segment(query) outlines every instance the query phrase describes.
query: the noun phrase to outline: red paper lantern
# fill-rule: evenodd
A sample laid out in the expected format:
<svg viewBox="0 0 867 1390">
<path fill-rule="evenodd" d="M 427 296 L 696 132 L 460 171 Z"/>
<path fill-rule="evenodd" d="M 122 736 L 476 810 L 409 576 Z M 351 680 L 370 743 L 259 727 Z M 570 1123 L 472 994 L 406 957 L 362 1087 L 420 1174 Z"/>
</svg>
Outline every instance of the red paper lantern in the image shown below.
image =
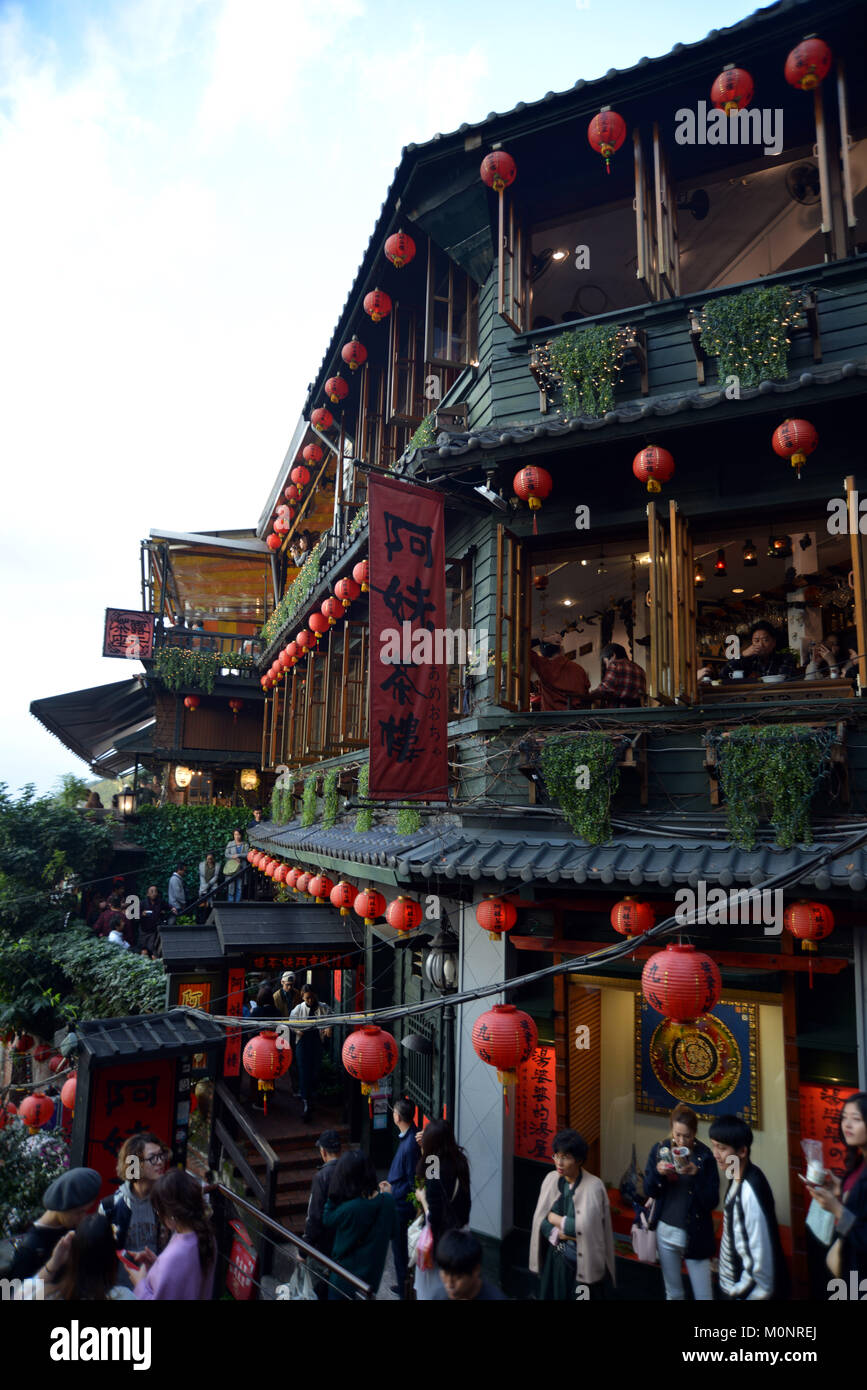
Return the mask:
<svg viewBox="0 0 867 1390">
<path fill-rule="evenodd" d="M 343 604 L 344 608 L 348 608 L 351 602 L 360 596 L 361 590 L 360 585 L 352 578 L 347 577 L 339 580 L 335 586 L 335 593 L 337 597 Z"/>
<path fill-rule="evenodd" d="M 369 592 L 370 562 L 366 559 L 356 564 L 353 569 L 353 578 L 360 586 L 362 592 Z"/>
<path fill-rule="evenodd" d="M 46 1125 L 53 1117 L 55 1108 L 52 1099 L 40 1092 L 34 1092 L 26 1097 L 22 1102 L 18 1110 L 18 1116 L 29 1129 L 31 1134 L 35 1133 Z"/>
<path fill-rule="evenodd" d="M 26 1054 L 34 1047 L 34 1040 L 32 1036 L 26 1033 L 22 1033 L 17 1038 L 13 1045 L 12 1050 L 20 1054 Z"/>
<path fill-rule="evenodd" d="M 818 948 L 815 943 L 827 937 L 833 932 L 835 923 L 833 913 L 827 905 L 815 901 L 799 900 L 786 907 L 784 914 L 784 926 L 796 938 L 801 941 L 803 951 L 816 952 Z"/>
<path fill-rule="evenodd" d="M 541 509 L 542 501 L 549 496 L 553 486 L 551 475 L 543 468 L 532 465 L 521 469 L 513 478 L 513 489 L 518 498 L 528 503 L 533 516 L 533 533 L 537 535 L 537 523 L 536 512 Z"/>
<path fill-rule="evenodd" d="M 53 1050 L 51 1046 L 45 1043 L 41 1043 L 36 1046 L 33 1053 L 33 1060 L 39 1063 L 44 1063 L 52 1056 Z"/>
<path fill-rule="evenodd" d="M 301 653 L 296 641 L 290 641 L 285 649 L 290 658 L 290 662 L 294 665 L 297 661 Z"/>
<path fill-rule="evenodd" d="M 302 456 L 306 463 L 311 464 L 317 464 L 321 462 L 324 456 L 321 446 L 312 442 L 304 447 L 302 451 Z M 296 483 L 300 481 L 295 477 L 293 472 L 292 478 Z"/>
<path fill-rule="evenodd" d="M 642 974 L 642 992 L 648 1004 L 665 1017 L 677 1022 L 688 1023 L 711 1010 L 719 1000 L 722 988 L 720 972 L 712 958 L 689 944 L 671 943 L 664 950 L 656 953 L 646 962 Z"/>
<path fill-rule="evenodd" d="M 412 261 L 416 254 L 416 246 L 414 240 L 407 234 L 402 231 L 398 231 L 386 239 L 384 250 L 387 259 L 399 270 Z"/>
<path fill-rule="evenodd" d="M 285 882 L 288 871 L 288 866 L 283 863 L 279 863 L 272 876 L 272 882 L 281 884 Z"/>
<path fill-rule="evenodd" d="M 310 879 L 308 887 L 308 893 L 313 897 L 317 903 L 322 903 L 329 897 L 334 886 L 334 882 L 325 875 L 319 872 Z"/>
<path fill-rule="evenodd" d="M 55 1075 L 67 1066 L 67 1061 L 60 1053 L 55 1053 L 51 1058 L 49 1062 L 49 1068 L 52 1074 Z"/>
<path fill-rule="evenodd" d="M 393 1071 L 398 1058 L 397 1043 L 392 1035 L 375 1025 L 365 1025 L 349 1034 L 343 1045 L 341 1056 L 344 1067 L 350 1075 L 361 1082 L 362 1094 L 369 1095 L 381 1080 Z"/>
<path fill-rule="evenodd" d="M 295 887 L 297 892 L 304 894 L 309 893 L 309 888 L 313 875 L 306 871 L 302 871 L 296 880 Z"/>
<path fill-rule="evenodd" d="M 337 619 L 345 616 L 345 610 L 341 601 L 335 596 L 331 596 L 324 601 L 321 607 L 321 612 L 327 619 L 330 625 L 334 625 Z"/>
<path fill-rule="evenodd" d="M 271 533 L 266 539 L 266 544 L 271 551 L 275 552 L 279 550 L 282 544 L 281 537 L 275 533 Z"/>
<path fill-rule="evenodd" d="M 497 193 L 500 194 L 515 181 L 517 173 L 517 167 L 513 157 L 503 150 L 496 150 L 485 156 L 481 163 L 480 174 L 483 182 Z"/>
<path fill-rule="evenodd" d="M 592 148 L 604 158 L 606 173 L 610 173 L 610 158 L 624 143 L 627 132 L 626 122 L 617 112 L 609 108 L 603 108 L 591 121 L 588 127 L 587 138 Z"/>
<path fill-rule="evenodd" d="M 511 1004 L 495 1005 L 477 1018 L 472 1030 L 472 1046 L 481 1060 L 497 1069 L 498 1079 L 504 1087 L 515 1082 L 518 1067 L 529 1059 L 538 1043 L 537 1026 L 531 1017 Z"/>
<path fill-rule="evenodd" d="M 815 428 L 809 421 L 801 419 L 786 419 L 775 431 L 772 438 L 772 447 L 779 457 L 790 459 L 799 479 L 801 469 L 807 458 L 815 449 L 819 441 L 819 437 Z"/>
<path fill-rule="evenodd" d="M 299 877 L 302 871 L 299 867 L 292 867 L 288 869 L 285 881 L 287 886 L 295 892 L 298 877 Z"/>
<path fill-rule="evenodd" d="M 7 1123 L 18 1114 L 18 1108 L 13 1102 L 9 1101 L 4 1106 L 0 1106 L 0 1131 L 4 1130 Z"/>
<path fill-rule="evenodd" d="M 333 906 L 338 908 L 341 916 L 348 916 L 358 894 L 358 890 L 355 885 L 345 880 L 341 880 L 333 886 L 330 895 L 330 901 Z"/>
<path fill-rule="evenodd" d="M 273 530 L 275 534 L 281 537 L 285 536 L 288 532 L 289 528 L 289 523 L 284 516 L 277 516 L 273 523 Z"/>
<path fill-rule="evenodd" d="M 361 367 L 367 359 L 367 350 L 357 337 L 353 336 L 350 342 L 344 345 L 341 351 L 341 356 L 344 362 L 349 366 L 350 370 L 354 371 Z"/>
<path fill-rule="evenodd" d="M 184 706 L 192 712 L 195 712 L 199 706 L 200 700 L 198 696 L 193 695 L 189 695 L 184 698 Z"/>
<path fill-rule="evenodd" d="M 348 396 L 349 392 L 349 387 L 347 382 L 339 375 L 326 379 L 325 388 L 326 394 L 334 404 L 338 404 Z"/>
<path fill-rule="evenodd" d="M 254 1036 L 246 1045 L 243 1052 L 243 1064 L 246 1071 L 258 1081 L 258 1088 L 263 1094 L 263 1100 L 266 1116 L 268 1092 L 274 1089 L 274 1081 L 288 1071 L 292 1061 L 292 1051 L 288 1043 L 273 1030 L 268 1029 Z"/>
<path fill-rule="evenodd" d="M 291 515 L 292 509 L 287 502 L 285 502 L 278 505 L 275 510 L 277 515 L 286 516 Z"/>
<path fill-rule="evenodd" d="M 291 481 L 296 485 L 300 496 L 301 490 L 310 482 L 310 472 L 304 464 L 297 464 L 291 471 L 290 475 Z"/>
<path fill-rule="evenodd" d="M 247 852 L 246 858 L 248 863 L 252 864 L 255 857 L 255 853 L 252 849 Z"/>
<path fill-rule="evenodd" d="M 675 468 L 673 457 L 666 449 L 655 446 L 647 446 L 633 458 L 633 474 L 641 481 L 646 482 L 648 492 L 657 493 L 661 491 L 662 484 L 669 481 L 674 474 Z"/>
<path fill-rule="evenodd" d="M 296 634 L 296 639 L 297 647 L 303 652 L 308 650 L 314 645 L 315 639 L 312 632 L 306 629 L 303 629 Z"/>
<path fill-rule="evenodd" d="M 312 426 L 322 431 L 326 431 L 331 428 L 334 422 L 334 418 L 331 412 L 325 407 L 319 407 L 312 412 L 311 417 L 311 422 Z M 327 381 L 326 386 L 326 393 L 330 395 L 329 384 Z"/>
<path fill-rule="evenodd" d="M 386 900 L 381 893 L 373 889 L 367 889 L 361 891 L 356 898 L 353 905 L 355 912 L 364 918 L 365 925 L 372 926 L 376 919 L 384 915 L 386 908 Z"/>
<path fill-rule="evenodd" d="M 301 493 L 296 485 L 291 482 L 284 490 L 284 496 L 291 502 L 295 502 L 299 501 L 301 497 Z"/>
<path fill-rule="evenodd" d="M 363 301 L 364 312 L 368 314 L 374 323 L 378 323 L 391 312 L 392 302 L 387 293 L 377 288 L 367 294 Z"/>
<path fill-rule="evenodd" d="M 832 61 L 832 52 L 828 45 L 816 36 L 811 36 L 800 43 L 788 54 L 784 69 L 784 75 L 789 84 L 804 91 L 811 91 L 822 82 L 829 72 Z"/>
<path fill-rule="evenodd" d="M 477 905 L 475 915 L 478 923 L 489 935 L 492 940 L 496 940 L 500 936 L 513 928 L 517 920 L 517 911 L 512 901 L 494 896 L 490 896 Z"/>
<path fill-rule="evenodd" d="M 237 698 L 229 699 L 229 707 L 233 715 L 233 722 L 236 721 L 239 713 L 243 707 L 244 703 L 243 699 Z"/>
<path fill-rule="evenodd" d="M 402 895 L 389 904 L 385 912 L 386 920 L 391 927 L 402 933 L 414 930 L 421 922 L 423 915 L 422 906 L 416 901 Z"/>
<path fill-rule="evenodd" d="M 273 878 L 275 872 L 279 866 L 279 861 L 274 858 L 269 858 L 264 866 L 264 875 L 270 878 Z"/>
<path fill-rule="evenodd" d="M 329 619 L 320 611 L 313 611 L 308 618 L 308 623 L 309 627 L 317 637 L 328 631 L 330 624 Z"/>
<path fill-rule="evenodd" d="M 74 1113 L 77 1084 L 77 1073 L 74 1072 L 67 1080 L 62 1087 L 60 1094 L 62 1104 L 65 1108 Z"/>
<path fill-rule="evenodd" d="M 730 64 L 723 71 L 714 81 L 710 94 L 713 106 L 719 109 L 724 109 L 727 116 L 732 110 L 740 110 L 748 107 L 754 93 L 754 82 L 749 72 Z"/>
<path fill-rule="evenodd" d="M 655 924 L 655 913 L 651 903 L 635 901 L 630 895 L 612 906 L 610 917 L 611 924 L 615 931 L 627 937 L 641 935 Z"/>
</svg>

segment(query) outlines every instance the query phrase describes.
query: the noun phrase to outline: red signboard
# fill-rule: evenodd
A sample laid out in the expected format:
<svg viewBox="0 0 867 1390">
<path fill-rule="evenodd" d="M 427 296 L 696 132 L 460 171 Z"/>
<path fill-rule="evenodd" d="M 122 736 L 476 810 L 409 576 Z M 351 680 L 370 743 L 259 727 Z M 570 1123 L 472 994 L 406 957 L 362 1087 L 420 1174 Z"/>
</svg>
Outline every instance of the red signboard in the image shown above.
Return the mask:
<svg viewBox="0 0 867 1390">
<path fill-rule="evenodd" d="M 557 1130 L 554 1045 L 543 1045 L 536 1048 L 529 1059 L 518 1067 L 515 1094 L 514 1156 L 534 1159 L 550 1164 L 552 1155 L 552 1142 Z"/>
<path fill-rule="evenodd" d="M 254 1297 L 254 1284 L 257 1260 L 249 1233 L 241 1221 L 231 1220 L 229 1224 L 234 1233 L 234 1237 L 230 1255 L 226 1284 L 227 1289 L 236 1300 L 245 1301 Z"/>
<path fill-rule="evenodd" d="M 124 1140 L 136 1132 L 151 1131 L 164 1141 L 173 1145 L 174 1138 L 176 1061 L 156 1060 L 94 1067 L 89 1110 L 85 1166 L 95 1169 L 103 1179 L 103 1191 L 107 1192 L 117 1184 L 116 1157 Z"/>
<path fill-rule="evenodd" d="M 799 1089 L 800 1097 L 800 1126 L 802 1139 L 817 1139 L 822 1140 L 825 1166 L 841 1172 L 844 1166 L 846 1150 L 839 1133 L 839 1119 L 846 1100 L 856 1092 L 857 1088 L 836 1085 L 824 1086 L 813 1084 L 802 1084 Z"/>
<path fill-rule="evenodd" d="M 211 983 L 207 981 L 193 981 L 180 984 L 178 995 L 178 1005 L 202 1010 L 208 1010 L 211 996 Z"/>
<path fill-rule="evenodd" d="M 436 493 L 374 474 L 369 478 L 369 509 L 371 572 L 370 595 L 370 740 L 369 795 L 372 799 L 443 800 L 448 796 L 447 732 L 447 655 L 456 638 L 445 630 L 444 498 Z"/>
<path fill-rule="evenodd" d="M 326 951 L 318 952 L 300 952 L 302 953 L 258 955 L 251 960 L 251 969 L 262 970 L 293 969 L 297 971 L 322 966 L 334 969 L 351 969 L 351 961 L 349 956 Z"/>
<path fill-rule="evenodd" d="M 234 1017 L 242 1017 L 246 976 L 243 968 L 228 970 L 228 984 L 226 1008 L 227 1015 Z M 227 1027 L 223 1072 L 224 1076 L 236 1076 L 240 1075 L 241 1053 L 241 1029 Z"/>
<path fill-rule="evenodd" d="M 153 654 L 154 630 L 154 619 L 152 614 L 138 611 L 106 609 L 105 618 L 103 656 L 138 660 L 151 658 Z"/>
</svg>

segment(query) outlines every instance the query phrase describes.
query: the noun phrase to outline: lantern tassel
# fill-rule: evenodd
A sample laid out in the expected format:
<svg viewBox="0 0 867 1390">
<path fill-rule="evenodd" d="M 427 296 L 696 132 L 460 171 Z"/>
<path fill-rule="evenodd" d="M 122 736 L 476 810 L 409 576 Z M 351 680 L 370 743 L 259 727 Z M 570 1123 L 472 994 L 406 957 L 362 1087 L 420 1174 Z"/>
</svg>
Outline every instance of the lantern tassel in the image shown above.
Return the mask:
<svg viewBox="0 0 867 1390">
<path fill-rule="evenodd" d="M 533 535 L 538 536 L 537 513 L 534 509 L 533 514 Z"/>
</svg>

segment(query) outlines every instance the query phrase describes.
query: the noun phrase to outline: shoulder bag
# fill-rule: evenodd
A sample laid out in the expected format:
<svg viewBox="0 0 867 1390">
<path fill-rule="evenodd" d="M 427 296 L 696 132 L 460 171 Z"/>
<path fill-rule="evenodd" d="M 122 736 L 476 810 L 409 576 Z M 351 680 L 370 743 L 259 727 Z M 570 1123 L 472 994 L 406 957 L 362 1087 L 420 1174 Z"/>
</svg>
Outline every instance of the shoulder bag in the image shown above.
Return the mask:
<svg viewBox="0 0 867 1390">
<path fill-rule="evenodd" d="M 639 1262 L 653 1264 L 658 1262 L 657 1239 L 656 1231 L 649 1230 L 649 1222 L 652 1218 L 655 1205 L 655 1201 L 651 1199 L 639 1213 L 631 1228 L 631 1239 L 634 1252 Z"/>
</svg>

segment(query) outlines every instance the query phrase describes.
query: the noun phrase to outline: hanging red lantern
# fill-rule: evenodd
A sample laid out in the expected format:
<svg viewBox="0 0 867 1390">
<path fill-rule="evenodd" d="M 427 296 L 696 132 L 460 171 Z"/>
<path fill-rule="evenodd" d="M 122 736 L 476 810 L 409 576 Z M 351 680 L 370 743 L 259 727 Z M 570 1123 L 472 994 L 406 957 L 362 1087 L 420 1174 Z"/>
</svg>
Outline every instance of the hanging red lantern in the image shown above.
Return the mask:
<svg viewBox="0 0 867 1390">
<path fill-rule="evenodd" d="M 67 1080 L 62 1087 L 60 1094 L 61 1101 L 64 1107 L 74 1114 L 77 1084 L 77 1073 L 74 1072 Z"/>
<path fill-rule="evenodd" d="M 229 699 L 229 707 L 233 715 L 233 722 L 236 722 L 238 715 L 243 707 L 244 703 L 243 699 L 237 698 Z"/>
<path fill-rule="evenodd" d="M 815 35 L 811 35 L 800 43 L 788 54 L 784 69 L 784 75 L 788 83 L 794 87 L 804 91 L 813 90 L 822 82 L 829 72 L 832 61 L 832 52 L 828 45 Z"/>
<path fill-rule="evenodd" d="M 399 270 L 411 262 L 416 254 L 416 246 L 414 240 L 401 230 L 389 236 L 385 243 L 384 252 L 388 260 Z"/>
<path fill-rule="evenodd" d="M 359 369 L 367 359 L 367 350 L 357 337 L 353 336 L 350 342 L 344 345 L 341 351 L 341 356 L 344 362 L 349 366 L 350 370 L 355 371 Z"/>
<path fill-rule="evenodd" d="M 295 886 L 297 893 L 306 894 L 309 892 L 309 886 L 313 876 L 307 871 L 302 871 L 296 880 Z"/>
<path fill-rule="evenodd" d="M 264 865 L 263 870 L 265 877 L 272 878 L 278 866 L 279 861 L 274 858 L 269 858 Z"/>
<path fill-rule="evenodd" d="M 266 544 L 271 551 L 275 552 L 279 550 L 282 544 L 281 537 L 275 533 L 270 533 L 266 539 Z"/>
<path fill-rule="evenodd" d="M 184 698 L 184 706 L 193 713 L 198 709 L 200 702 L 199 696 L 189 695 Z"/>
<path fill-rule="evenodd" d="M 67 1063 L 66 1059 L 60 1053 L 54 1053 L 49 1061 L 49 1068 L 52 1074 L 55 1075 L 66 1067 Z"/>
<path fill-rule="evenodd" d="M 646 483 L 648 492 L 657 493 L 661 491 L 662 484 L 668 482 L 674 474 L 675 468 L 673 457 L 666 449 L 656 446 L 647 446 L 634 457 L 632 466 L 634 475 L 641 481 Z"/>
<path fill-rule="evenodd" d="M 369 561 L 365 559 L 356 564 L 353 569 L 353 578 L 360 586 L 362 592 L 368 592 L 370 572 Z"/>
<path fill-rule="evenodd" d="M 351 1032 L 344 1042 L 341 1055 L 343 1064 L 349 1075 L 360 1081 L 362 1094 L 368 1095 L 377 1088 L 379 1082 L 393 1071 L 398 1058 L 397 1044 L 393 1036 L 376 1025 L 365 1025 Z"/>
<path fill-rule="evenodd" d="M 311 464 L 317 464 L 321 462 L 324 456 L 322 448 L 318 444 L 312 443 L 305 446 L 302 452 L 302 456 L 306 463 Z M 292 480 L 299 484 L 301 480 L 295 477 L 293 472 Z"/>
<path fill-rule="evenodd" d="M 754 84 L 752 76 L 745 70 L 729 63 L 713 83 L 710 94 L 713 107 L 724 110 L 726 114 L 748 107 L 754 93 Z"/>
<path fill-rule="evenodd" d="M 604 158 L 606 174 L 610 173 L 610 158 L 624 143 L 627 132 L 626 123 L 620 114 L 608 107 L 603 107 L 588 125 L 587 137 L 591 147 Z"/>
<path fill-rule="evenodd" d="M 34 1047 L 34 1040 L 32 1036 L 26 1033 L 22 1033 L 17 1038 L 13 1045 L 12 1050 L 20 1054 L 26 1054 Z"/>
<path fill-rule="evenodd" d="M 337 597 L 343 604 L 343 608 L 348 608 L 351 602 L 359 597 L 361 590 L 360 586 L 353 578 L 345 577 L 338 581 L 335 587 L 335 593 Z"/>
<path fill-rule="evenodd" d="M 297 464 L 291 471 L 290 476 L 291 480 L 296 486 L 300 494 L 302 490 L 310 481 L 310 473 L 304 464 Z"/>
<path fill-rule="evenodd" d="M 373 889 L 365 889 L 360 892 L 353 903 L 354 912 L 363 917 L 366 926 L 372 926 L 376 919 L 384 915 L 386 908 L 386 900 L 381 893 Z"/>
<path fill-rule="evenodd" d="M 285 502 L 278 505 L 275 510 L 277 515 L 286 516 L 291 515 L 292 509 L 287 502 Z"/>
<path fill-rule="evenodd" d="M 293 891 L 297 891 L 297 881 L 303 871 L 300 867 L 295 866 L 289 869 L 286 878 L 286 885 Z"/>
<path fill-rule="evenodd" d="M 325 388 L 326 394 L 334 404 L 338 404 L 344 400 L 349 394 L 349 384 L 339 375 L 326 379 Z"/>
<path fill-rule="evenodd" d="M 342 602 L 335 596 L 331 596 L 322 603 L 321 611 L 328 621 L 329 625 L 333 626 L 338 618 L 342 618 L 346 615 Z"/>
<path fill-rule="evenodd" d="M 311 417 L 311 426 L 324 432 L 330 429 L 334 422 L 334 418 L 331 412 L 325 407 L 320 407 L 313 410 Z M 329 384 L 327 381 L 326 386 L 326 393 L 330 395 Z"/>
<path fill-rule="evenodd" d="M 611 907 L 610 922 L 615 931 L 622 935 L 629 937 L 641 935 L 655 924 L 655 911 L 650 903 L 637 901 L 630 896 L 628 896 Z"/>
<path fill-rule="evenodd" d="M 491 939 L 495 940 L 513 928 L 517 920 L 517 911 L 512 901 L 494 896 L 490 896 L 477 905 L 475 912 L 477 922 L 488 934 Z"/>
<path fill-rule="evenodd" d="M 328 618 L 320 611 L 314 611 L 309 615 L 308 622 L 309 627 L 317 638 L 327 632 L 331 624 Z"/>
<path fill-rule="evenodd" d="M 279 863 L 272 876 L 272 882 L 282 884 L 285 882 L 288 871 L 288 866 L 283 863 Z"/>
<path fill-rule="evenodd" d="M 252 849 L 247 852 L 246 858 L 248 863 L 252 864 L 255 857 L 255 853 Z"/>
<path fill-rule="evenodd" d="M 476 1053 L 482 1061 L 496 1068 L 499 1082 L 505 1087 L 516 1082 L 517 1068 L 529 1059 L 538 1043 L 537 1026 L 531 1017 L 511 1004 L 499 1004 L 494 1006 L 476 1019 L 472 1033 L 472 1044 Z"/>
<path fill-rule="evenodd" d="M 423 915 L 423 909 L 418 902 L 410 898 L 401 895 L 387 906 L 385 915 L 387 923 L 394 929 L 404 933 L 414 930 L 421 922 Z"/>
<path fill-rule="evenodd" d="M 258 1081 L 258 1088 L 263 1094 L 263 1101 L 266 1117 L 268 1092 L 273 1091 L 275 1080 L 289 1070 L 292 1060 L 292 1049 L 283 1037 L 278 1037 L 276 1030 L 263 1030 L 246 1044 L 243 1053 L 243 1064 L 246 1071 Z"/>
<path fill-rule="evenodd" d="M 334 886 L 334 882 L 322 873 L 318 873 L 311 878 L 308 887 L 309 894 L 314 898 L 317 903 L 323 903 L 330 895 Z"/>
<path fill-rule="evenodd" d="M 541 509 L 542 501 L 549 496 L 553 487 L 553 481 L 550 474 L 543 468 L 532 465 L 520 470 L 513 479 L 513 490 L 518 498 L 527 502 L 533 515 L 533 534 L 537 535 L 537 523 L 536 512 Z"/>
<path fill-rule="evenodd" d="M 656 953 L 646 962 L 642 974 L 642 992 L 648 1004 L 663 1016 L 676 1022 L 689 1023 L 712 1009 L 719 1000 L 722 988 L 720 972 L 713 959 L 690 944 L 671 943 L 664 950 Z"/>
<path fill-rule="evenodd" d="M 377 288 L 367 294 L 363 301 L 364 312 L 368 314 L 374 323 L 378 323 L 390 314 L 392 307 L 392 302 L 387 293 Z"/>
<path fill-rule="evenodd" d="M 273 523 L 273 531 L 277 536 L 282 537 L 288 533 L 289 527 L 289 523 L 284 516 L 277 516 Z"/>
<path fill-rule="evenodd" d="M 34 1050 L 33 1055 L 34 1062 L 42 1063 L 47 1062 L 51 1056 L 53 1051 L 52 1047 L 45 1043 L 39 1043 Z"/>
<path fill-rule="evenodd" d="M 299 648 L 296 641 L 292 641 L 287 644 L 286 651 L 289 655 L 291 664 L 294 665 L 297 661 L 300 654 Z"/>
<path fill-rule="evenodd" d="M 779 457 L 790 459 L 792 466 L 796 468 L 798 478 L 808 455 L 812 454 L 819 442 L 818 432 L 809 421 L 801 419 L 786 419 L 775 431 L 772 438 L 772 447 Z"/>
<path fill-rule="evenodd" d="M 818 952 L 817 942 L 827 937 L 833 932 L 835 923 L 833 913 L 827 905 L 816 901 L 799 900 L 786 907 L 784 914 L 784 926 L 797 939 L 801 941 L 801 950 L 813 954 Z M 813 988 L 812 957 L 808 967 L 809 987 Z"/>
<path fill-rule="evenodd" d="M 515 181 L 517 173 L 517 167 L 513 157 L 503 150 L 496 150 L 485 156 L 481 163 L 480 174 L 483 182 L 497 193 L 500 194 Z"/>
<path fill-rule="evenodd" d="M 345 880 L 341 880 L 333 886 L 330 895 L 330 901 L 333 906 L 338 908 L 341 916 L 348 916 L 358 894 L 358 890 L 355 885 Z"/>
<path fill-rule="evenodd" d="M 284 496 L 291 502 L 295 502 L 299 501 L 301 497 L 301 493 L 298 487 L 295 484 L 291 483 L 284 489 Z"/>
<path fill-rule="evenodd" d="M 309 650 L 314 645 L 315 639 L 312 632 L 306 629 L 303 629 L 296 634 L 296 640 L 297 646 L 302 653 Z"/>
<path fill-rule="evenodd" d="M 0 1107 L 0 1132 L 4 1129 L 9 1121 L 18 1115 L 18 1107 L 11 1101 Z"/>
<path fill-rule="evenodd" d="M 55 1108 L 52 1099 L 40 1092 L 34 1092 L 27 1096 L 22 1102 L 18 1110 L 18 1116 L 29 1129 L 31 1134 L 34 1134 L 43 1127 L 53 1118 Z"/>
</svg>

